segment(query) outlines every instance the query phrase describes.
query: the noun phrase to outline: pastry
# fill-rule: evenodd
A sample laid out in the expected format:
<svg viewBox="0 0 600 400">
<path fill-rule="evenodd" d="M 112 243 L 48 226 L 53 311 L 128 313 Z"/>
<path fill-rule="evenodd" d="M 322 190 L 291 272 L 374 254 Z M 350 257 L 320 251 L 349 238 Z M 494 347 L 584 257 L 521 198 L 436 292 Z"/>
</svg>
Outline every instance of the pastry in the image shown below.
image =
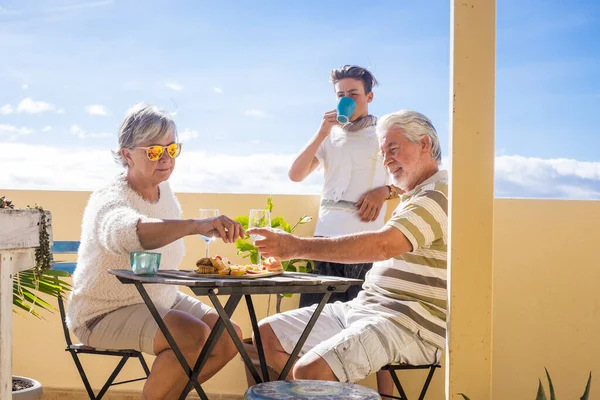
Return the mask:
<svg viewBox="0 0 600 400">
<path fill-rule="evenodd" d="M 198 274 L 213 274 L 215 273 L 215 269 L 212 265 L 208 266 L 204 265 L 198 265 L 197 268 L 195 272 Z"/>
<path fill-rule="evenodd" d="M 219 256 L 215 256 L 210 258 L 211 264 L 216 270 L 219 274 L 225 274 L 229 273 L 230 267 L 231 264 L 225 259 Z"/>
<path fill-rule="evenodd" d="M 230 275 L 241 276 L 246 274 L 246 267 L 243 265 L 236 265 L 230 267 Z"/>
</svg>

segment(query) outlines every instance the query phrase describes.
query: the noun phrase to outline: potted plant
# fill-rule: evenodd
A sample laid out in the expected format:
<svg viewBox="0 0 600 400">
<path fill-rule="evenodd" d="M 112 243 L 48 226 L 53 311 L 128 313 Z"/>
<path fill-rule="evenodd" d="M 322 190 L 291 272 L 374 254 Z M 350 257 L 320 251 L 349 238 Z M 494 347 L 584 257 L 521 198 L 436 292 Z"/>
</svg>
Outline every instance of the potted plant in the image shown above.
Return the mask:
<svg viewBox="0 0 600 400">
<path fill-rule="evenodd" d="M 544 388 L 542 384 L 541 379 L 539 379 L 538 389 L 536 397 L 536 400 L 548 400 Z M 555 390 L 549 373 L 545 367 L 545 370 L 548 382 L 550 396 L 550 400 L 556 400 Z M 584 392 L 580 400 L 588 400 L 590 392 L 591 384 L 591 380 L 592 376 L 590 372 Z M 470 400 L 469 397 L 462 393 L 458 394 L 463 397 L 464 400 Z"/>
<path fill-rule="evenodd" d="M 237 249 L 237 255 L 250 259 L 251 263 L 256 264 L 258 261 L 258 249 L 254 246 L 249 237 L 237 239 L 235 244 Z M 313 218 L 308 215 L 303 215 L 293 226 L 287 223 L 282 216 L 272 217 L 271 222 L 271 228 L 276 229 L 281 229 L 289 233 L 293 233 L 299 226 L 310 222 Z M 294 259 L 290 260 L 281 261 L 283 270 L 289 272 L 310 272 L 314 267 L 314 261 L 306 259 Z M 245 348 L 258 371 L 260 371 L 260 367 L 258 355 L 256 348 L 253 344 L 251 337 L 243 339 Z M 284 297 L 291 297 L 291 294 L 276 294 L 276 312 L 281 313 L 281 302 Z M 244 229 L 248 228 L 249 216 L 240 216 L 235 218 L 243 227 Z M 247 381 L 249 387 L 256 383 L 247 368 L 245 368 Z M 272 213 L 273 205 L 271 195 L 267 199 L 267 205 L 265 209 Z M 276 379 L 278 374 L 268 366 L 268 370 L 271 380 Z M 270 295 L 269 297 L 267 315 L 270 313 Z"/>
<path fill-rule="evenodd" d="M 44 319 L 38 310 L 52 311 L 56 309 L 39 295 L 55 297 L 62 295 L 70 289 L 70 285 L 58 277 L 68 276 L 67 272 L 51 270 L 53 262 L 47 228 L 47 215 L 41 206 L 27 208 L 38 210 L 40 215 L 39 232 L 39 247 L 35 249 L 35 264 L 33 268 L 19 272 L 13 278 L 13 312 L 18 315 L 32 315 L 37 318 Z M 41 399 L 43 391 L 42 386 L 38 381 L 31 378 L 19 376 L 12 376 L 12 399 L 27 400 Z M 2 196 L 0 200 L 0 209 L 15 209 L 11 201 Z"/>
<path fill-rule="evenodd" d="M 251 241 L 249 237 L 237 239 L 235 243 L 237 249 L 237 255 L 241 255 L 244 258 L 249 258 L 252 264 L 258 263 L 258 250 Z M 281 229 L 289 233 L 293 233 L 299 226 L 310 222 L 313 218 L 308 215 L 303 215 L 293 226 L 287 223 L 282 216 L 272 217 L 271 222 L 271 228 L 276 229 Z M 294 272 L 310 272 L 314 267 L 314 261 L 306 259 L 294 259 L 281 262 L 283 271 Z M 234 219 L 241 224 L 245 230 L 248 229 L 249 216 L 239 216 Z M 292 295 L 285 295 L 277 294 L 276 312 L 280 313 L 281 301 L 283 297 L 289 297 Z M 267 199 L 267 205 L 265 209 L 272 213 L 273 207 L 273 203 L 270 195 Z M 261 259 L 263 258 L 261 254 Z"/>
</svg>

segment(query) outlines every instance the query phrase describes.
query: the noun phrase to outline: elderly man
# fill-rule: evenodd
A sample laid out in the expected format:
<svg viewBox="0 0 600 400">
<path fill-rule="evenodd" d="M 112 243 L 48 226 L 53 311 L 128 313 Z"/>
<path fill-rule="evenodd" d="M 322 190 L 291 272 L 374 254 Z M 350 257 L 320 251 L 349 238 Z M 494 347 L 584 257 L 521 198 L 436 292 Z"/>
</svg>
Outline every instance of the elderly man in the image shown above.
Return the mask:
<svg viewBox="0 0 600 400">
<path fill-rule="evenodd" d="M 303 258 L 343 263 L 375 263 L 367 275 L 362 290 L 356 299 L 343 303 L 327 304 L 307 340 L 291 373 L 294 379 L 314 379 L 353 382 L 361 379 L 390 363 L 401 362 L 415 365 L 432 363 L 438 360 L 445 345 L 447 294 L 447 172 L 439 170 L 441 152 L 438 136 L 430 120 L 420 113 L 403 110 L 382 117 L 377 124 L 379 143 L 385 166 L 397 186 L 404 191 L 400 203 L 385 226 L 381 230 L 327 238 L 301 238 L 282 232 L 265 229 L 251 229 L 247 233 L 264 236 L 255 243 L 265 256 L 276 256 L 284 259 Z M 316 306 L 307 307 L 271 316 L 261 321 L 260 328 L 268 363 L 275 369 L 281 371 Z"/>
</svg>

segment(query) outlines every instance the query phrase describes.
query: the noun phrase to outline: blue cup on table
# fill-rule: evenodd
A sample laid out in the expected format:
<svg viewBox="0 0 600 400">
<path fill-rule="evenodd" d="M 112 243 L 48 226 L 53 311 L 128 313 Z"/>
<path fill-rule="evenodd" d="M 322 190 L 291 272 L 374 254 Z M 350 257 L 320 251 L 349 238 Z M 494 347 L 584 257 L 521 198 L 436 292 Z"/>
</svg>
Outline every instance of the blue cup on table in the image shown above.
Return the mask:
<svg viewBox="0 0 600 400">
<path fill-rule="evenodd" d="M 136 275 L 143 275 L 152 276 L 156 274 L 159 268 L 161 259 L 161 253 L 147 252 L 131 252 L 130 255 L 130 264 L 133 271 Z"/>
<path fill-rule="evenodd" d="M 348 123 L 354 112 L 356 107 L 356 102 L 352 98 L 348 97 L 343 97 L 339 99 L 338 104 L 336 109 L 337 113 L 337 121 L 342 124 Z"/>
</svg>

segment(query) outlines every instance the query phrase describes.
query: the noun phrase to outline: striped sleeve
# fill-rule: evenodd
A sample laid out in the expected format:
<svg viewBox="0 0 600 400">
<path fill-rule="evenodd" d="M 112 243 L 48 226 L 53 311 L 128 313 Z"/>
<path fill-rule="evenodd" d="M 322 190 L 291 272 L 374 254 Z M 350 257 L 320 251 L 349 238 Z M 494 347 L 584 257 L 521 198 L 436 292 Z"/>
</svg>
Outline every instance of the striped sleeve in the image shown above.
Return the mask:
<svg viewBox="0 0 600 400">
<path fill-rule="evenodd" d="M 446 237 L 447 221 L 447 197 L 442 191 L 434 190 L 427 190 L 417 194 L 405 202 L 401 202 L 397 209 L 395 210 L 387 224 L 393 226 L 401 231 L 411 243 L 413 252 L 421 248 L 427 248 L 435 241 Z"/>
</svg>

